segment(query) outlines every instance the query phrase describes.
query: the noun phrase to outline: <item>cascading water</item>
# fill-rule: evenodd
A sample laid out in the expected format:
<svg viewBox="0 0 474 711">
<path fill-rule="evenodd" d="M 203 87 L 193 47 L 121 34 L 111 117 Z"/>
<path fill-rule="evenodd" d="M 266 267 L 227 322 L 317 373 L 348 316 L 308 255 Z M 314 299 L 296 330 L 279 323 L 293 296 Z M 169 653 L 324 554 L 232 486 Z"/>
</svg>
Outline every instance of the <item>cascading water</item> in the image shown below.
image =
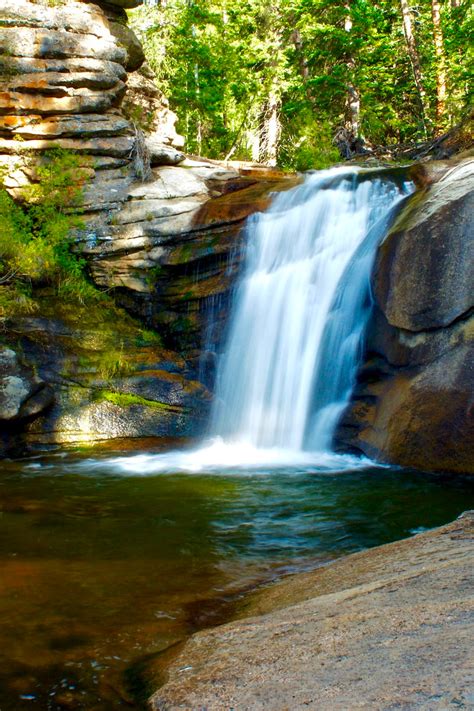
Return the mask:
<svg viewBox="0 0 474 711">
<path fill-rule="evenodd" d="M 247 227 L 248 242 L 245 274 L 237 292 L 228 343 L 219 369 L 211 431 L 226 440 L 263 448 L 328 451 L 339 416 L 349 398 L 360 354 L 363 332 L 369 311 L 368 282 L 376 245 L 386 229 L 391 208 L 409 188 L 399 188 L 393 181 L 366 178 L 363 174 L 337 169 L 309 176 L 304 184 L 289 192 L 278 195 L 267 212 L 253 216 Z"/>
<path fill-rule="evenodd" d="M 247 252 L 243 277 L 235 295 L 227 342 L 218 369 L 215 398 L 210 427 L 211 442 L 197 450 L 138 456 L 115 461 L 121 469 L 137 472 L 220 470 L 224 468 L 246 469 L 284 467 L 314 467 L 337 470 L 366 465 L 367 461 L 335 454 L 332 450 L 333 435 L 341 414 L 349 400 L 362 352 L 364 331 L 370 311 L 370 274 L 377 246 L 392 220 L 396 205 L 413 189 L 410 183 L 401 184 L 389 177 L 376 177 L 369 171 L 333 169 L 308 176 L 299 187 L 276 196 L 267 212 L 253 216 L 247 226 Z"/>
</svg>

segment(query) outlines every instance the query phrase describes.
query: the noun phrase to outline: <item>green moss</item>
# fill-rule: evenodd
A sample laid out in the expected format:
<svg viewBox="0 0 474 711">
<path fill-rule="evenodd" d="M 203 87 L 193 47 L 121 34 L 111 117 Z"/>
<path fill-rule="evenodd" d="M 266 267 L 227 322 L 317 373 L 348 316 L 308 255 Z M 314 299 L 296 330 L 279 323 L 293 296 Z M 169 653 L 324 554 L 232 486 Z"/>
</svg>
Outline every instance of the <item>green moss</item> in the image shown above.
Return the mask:
<svg viewBox="0 0 474 711">
<path fill-rule="evenodd" d="M 100 356 L 96 361 L 96 366 L 98 374 L 105 379 L 111 379 L 128 374 L 133 370 L 133 368 L 126 358 L 124 352 L 123 342 L 118 349 L 108 350 L 100 354 Z"/>
<path fill-rule="evenodd" d="M 153 331 L 145 329 L 141 329 L 139 334 L 135 340 L 135 344 L 137 347 L 156 346 L 162 347 L 162 340 L 161 336 Z"/>
<path fill-rule="evenodd" d="M 94 399 L 97 401 L 107 401 L 122 407 L 128 407 L 134 405 L 138 405 L 170 412 L 182 412 L 183 408 L 154 400 L 150 400 L 137 395 L 126 393 L 121 393 L 109 390 L 97 390 Z"/>
</svg>

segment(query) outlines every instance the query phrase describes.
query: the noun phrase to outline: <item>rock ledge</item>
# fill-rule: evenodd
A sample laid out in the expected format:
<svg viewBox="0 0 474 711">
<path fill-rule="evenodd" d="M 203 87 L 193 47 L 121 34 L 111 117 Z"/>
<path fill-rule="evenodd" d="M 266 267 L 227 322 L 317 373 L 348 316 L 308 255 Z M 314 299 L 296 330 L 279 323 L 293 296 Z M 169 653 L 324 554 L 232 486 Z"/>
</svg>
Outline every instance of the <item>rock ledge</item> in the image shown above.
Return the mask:
<svg viewBox="0 0 474 711">
<path fill-rule="evenodd" d="M 157 710 L 188 709 L 274 711 L 312 709 L 320 711 L 344 711 L 356 709 L 439 710 L 473 707 L 474 697 L 469 680 L 469 662 L 473 631 L 472 575 L 474 558 L 474 512 L 468 512 L 451 524 L 401 541 L 349 556 L 309 574 L 299 575 L 256 595 L 246 609 L 246 613 L 261 614 L 195 634 L 169 668 L 170 680 L 150 699 L 150 708 Z"/>
</svg>

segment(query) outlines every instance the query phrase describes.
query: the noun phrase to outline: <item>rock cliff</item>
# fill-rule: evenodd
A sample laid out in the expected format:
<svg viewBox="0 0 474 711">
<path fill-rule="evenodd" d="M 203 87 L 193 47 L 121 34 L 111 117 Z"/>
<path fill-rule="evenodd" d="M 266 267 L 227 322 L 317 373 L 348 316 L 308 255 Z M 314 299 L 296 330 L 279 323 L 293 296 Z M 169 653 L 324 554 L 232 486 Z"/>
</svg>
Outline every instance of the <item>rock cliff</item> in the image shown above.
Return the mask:
<svg viewBox="0 0 474 711">
<path fill-rule="evenodd" d="M 127 25 L 126 9 L 142 4 L 140 0 L 109 0 L 105 2 L 81 2 L 77 0 L 4 0 L 0 17 L 0 66 L 2 89 L 0 96 L 0 170 L 11 196 L 20 198 L 22 187 L 35 180 L 35 166 L 50 147 L 61 147 L 80 155 L 89 175 L 81 209 L 88 229 L 76 233 L 76 248 L 87 260 L 92 279 L 100 287 L 113 293 L 118 309 L 112 306 L 66 308 L 47 292 L 40 296 L 39 317 L 9 320 L 0 361 L 0 419 L 4 449 L 24 443 L 42 445 L 91 442 L 112 438 L 148 436 L 194 436 L 202 431 L 210 399 L 207 389 L 196 381 L 199 372 L 211 383 L 215 349 L 225 323 L 230 292 L 240 261 L 241 228 L 247 215 L 267 205 L 269 191 L 292 184 L 277 174 L 257 180 L 254 175 L 206 161 L 188 160 L 178 149 L 184 144 L 174 127 L 175 118 L 146 65 L 140 43 Z M 211 313 L 214 326 L 211 335 L 206 328 Z"/>
<path fill-rule="evenodd" d="M 427 185 L 415 194 L 380 246 L 373 276 L 373 289 L 376 305 L 369 330 L 367 359 L 362 369 L 352 402 L 342 421 L 338 439 L 343 448 L 354 447 L 376 459 L 405 466 L 437 471 L 474 472 L 472 445 L 474 438 L 474 259 L 474 162 L 471 156 L 451 162 L 421 165 Z"/>
</svg>

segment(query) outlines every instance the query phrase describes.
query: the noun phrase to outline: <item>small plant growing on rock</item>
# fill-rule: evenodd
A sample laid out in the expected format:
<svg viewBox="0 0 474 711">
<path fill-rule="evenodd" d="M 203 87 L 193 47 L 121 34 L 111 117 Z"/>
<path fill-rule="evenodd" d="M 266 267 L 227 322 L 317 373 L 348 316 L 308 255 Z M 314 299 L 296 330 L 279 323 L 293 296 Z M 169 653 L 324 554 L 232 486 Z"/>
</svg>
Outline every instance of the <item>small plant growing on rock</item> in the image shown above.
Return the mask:
<svg viewBox="0 0 474 711">
<path fill-rule="evenodd" d="M 30 312 L 35 309 L 34 296 L 35 289 L 42 286 L 53 286 L 57 295 L 69 300 L 82 302 L 92 298 L 98 298 L 100 294 L 87 279 L 84 272 L 85 261 L 73 252 L 73 230 L 83 226 L 79 215 L 85 181 L 89 172 L 81 167 L 78 156 L 61 149 L 52 149 L 44 154 L 41 164 L 35 167 L 36 182 L 22 189 L 21 204 L 15 202 L 3 186 L 2 177 L 0 175 L 0 320 L 11 315 Z"/>
</svg>

